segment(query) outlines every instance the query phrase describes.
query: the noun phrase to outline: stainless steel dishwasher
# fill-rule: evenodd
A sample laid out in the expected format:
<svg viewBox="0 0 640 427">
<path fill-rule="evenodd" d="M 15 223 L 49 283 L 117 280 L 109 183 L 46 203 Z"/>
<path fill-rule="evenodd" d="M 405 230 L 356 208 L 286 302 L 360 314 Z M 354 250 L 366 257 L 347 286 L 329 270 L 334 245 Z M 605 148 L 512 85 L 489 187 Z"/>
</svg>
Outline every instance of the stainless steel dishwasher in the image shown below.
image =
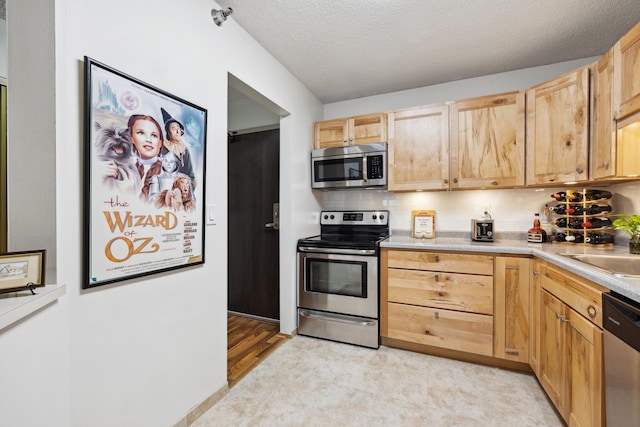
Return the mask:
<svg viewBox="0 0 640 427">
<path fill-rule="evenodd" d="M 640 420 L 640 304 L 621 295 L 612 292 L 603 296 L 604 358 L 606 415 L 607 425 L 614 427 L 638 427 Z"/>
</svg>

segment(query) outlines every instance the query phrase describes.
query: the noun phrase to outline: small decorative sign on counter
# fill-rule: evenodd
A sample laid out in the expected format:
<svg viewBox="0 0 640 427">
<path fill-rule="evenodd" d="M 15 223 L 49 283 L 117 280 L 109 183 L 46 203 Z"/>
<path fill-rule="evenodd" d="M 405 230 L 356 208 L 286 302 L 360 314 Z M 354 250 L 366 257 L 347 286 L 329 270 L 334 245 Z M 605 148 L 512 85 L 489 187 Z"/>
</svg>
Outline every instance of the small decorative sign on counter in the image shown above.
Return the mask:
<svg viewBox="0 0 640 427">
<path fill-rule="evenodd" d="M 424 239 L 429 238 L 435 238 L 435 217 L 436 213 L 435 210 L 412 210 L 412 238 L 420 238 Z"/>
</svg>

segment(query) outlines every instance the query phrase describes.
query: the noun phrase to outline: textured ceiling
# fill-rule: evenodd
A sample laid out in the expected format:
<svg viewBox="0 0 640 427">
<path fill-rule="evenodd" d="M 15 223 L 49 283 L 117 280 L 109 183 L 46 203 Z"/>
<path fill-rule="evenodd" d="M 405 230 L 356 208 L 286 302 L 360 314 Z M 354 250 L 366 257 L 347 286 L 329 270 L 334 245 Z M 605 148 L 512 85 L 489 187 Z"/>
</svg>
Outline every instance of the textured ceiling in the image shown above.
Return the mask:
<svg viewBox="0 0 640 427">
<path fill-rule="evenodd" d="M 619 37 L 640 20 L 640 0 L 345 0 L 216 0 L 223 8 L 232 7 L 234 12 L 227 20 L 234 20 L 254 38 L 322 101 L 327 103 L 402 90 L 599 55 L 607 51 Z"/>
</svg>

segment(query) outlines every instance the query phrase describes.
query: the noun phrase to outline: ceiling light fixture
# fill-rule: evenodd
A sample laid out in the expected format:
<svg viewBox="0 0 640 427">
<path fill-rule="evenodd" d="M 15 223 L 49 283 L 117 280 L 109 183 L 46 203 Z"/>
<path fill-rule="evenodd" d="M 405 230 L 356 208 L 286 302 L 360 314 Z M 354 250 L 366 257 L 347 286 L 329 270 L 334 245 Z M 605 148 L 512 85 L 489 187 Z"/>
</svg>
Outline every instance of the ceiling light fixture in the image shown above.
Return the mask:
<svg viewBox="0 0 640 427">
<path fill-rule="evenodd" d="M 228 16 L 233 12 L 232 8 L 229 7 L 226 11 L 213 9 L 211 11 L 211 15 L 213 20 L 217 26 L 221 26 L 224 21 L 226 21 L 227 17 Z"/>
</svg>

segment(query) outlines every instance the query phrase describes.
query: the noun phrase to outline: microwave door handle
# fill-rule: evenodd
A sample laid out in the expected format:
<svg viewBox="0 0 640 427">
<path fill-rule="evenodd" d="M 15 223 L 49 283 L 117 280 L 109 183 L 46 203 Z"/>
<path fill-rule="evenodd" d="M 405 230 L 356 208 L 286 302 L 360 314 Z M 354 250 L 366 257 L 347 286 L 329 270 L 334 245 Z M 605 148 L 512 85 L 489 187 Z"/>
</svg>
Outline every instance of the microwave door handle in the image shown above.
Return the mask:
<svg viewBox="0 0 640 427">
<path fill-rule="evenodd" d="M 367 165 L 367 155 L 364 155 L 363 158 L 362 166 L 363 168 L 363 180 L 365 183 L 368 182 L 368 178 L 367 173 L 368 170 Z"/>
</svg>

